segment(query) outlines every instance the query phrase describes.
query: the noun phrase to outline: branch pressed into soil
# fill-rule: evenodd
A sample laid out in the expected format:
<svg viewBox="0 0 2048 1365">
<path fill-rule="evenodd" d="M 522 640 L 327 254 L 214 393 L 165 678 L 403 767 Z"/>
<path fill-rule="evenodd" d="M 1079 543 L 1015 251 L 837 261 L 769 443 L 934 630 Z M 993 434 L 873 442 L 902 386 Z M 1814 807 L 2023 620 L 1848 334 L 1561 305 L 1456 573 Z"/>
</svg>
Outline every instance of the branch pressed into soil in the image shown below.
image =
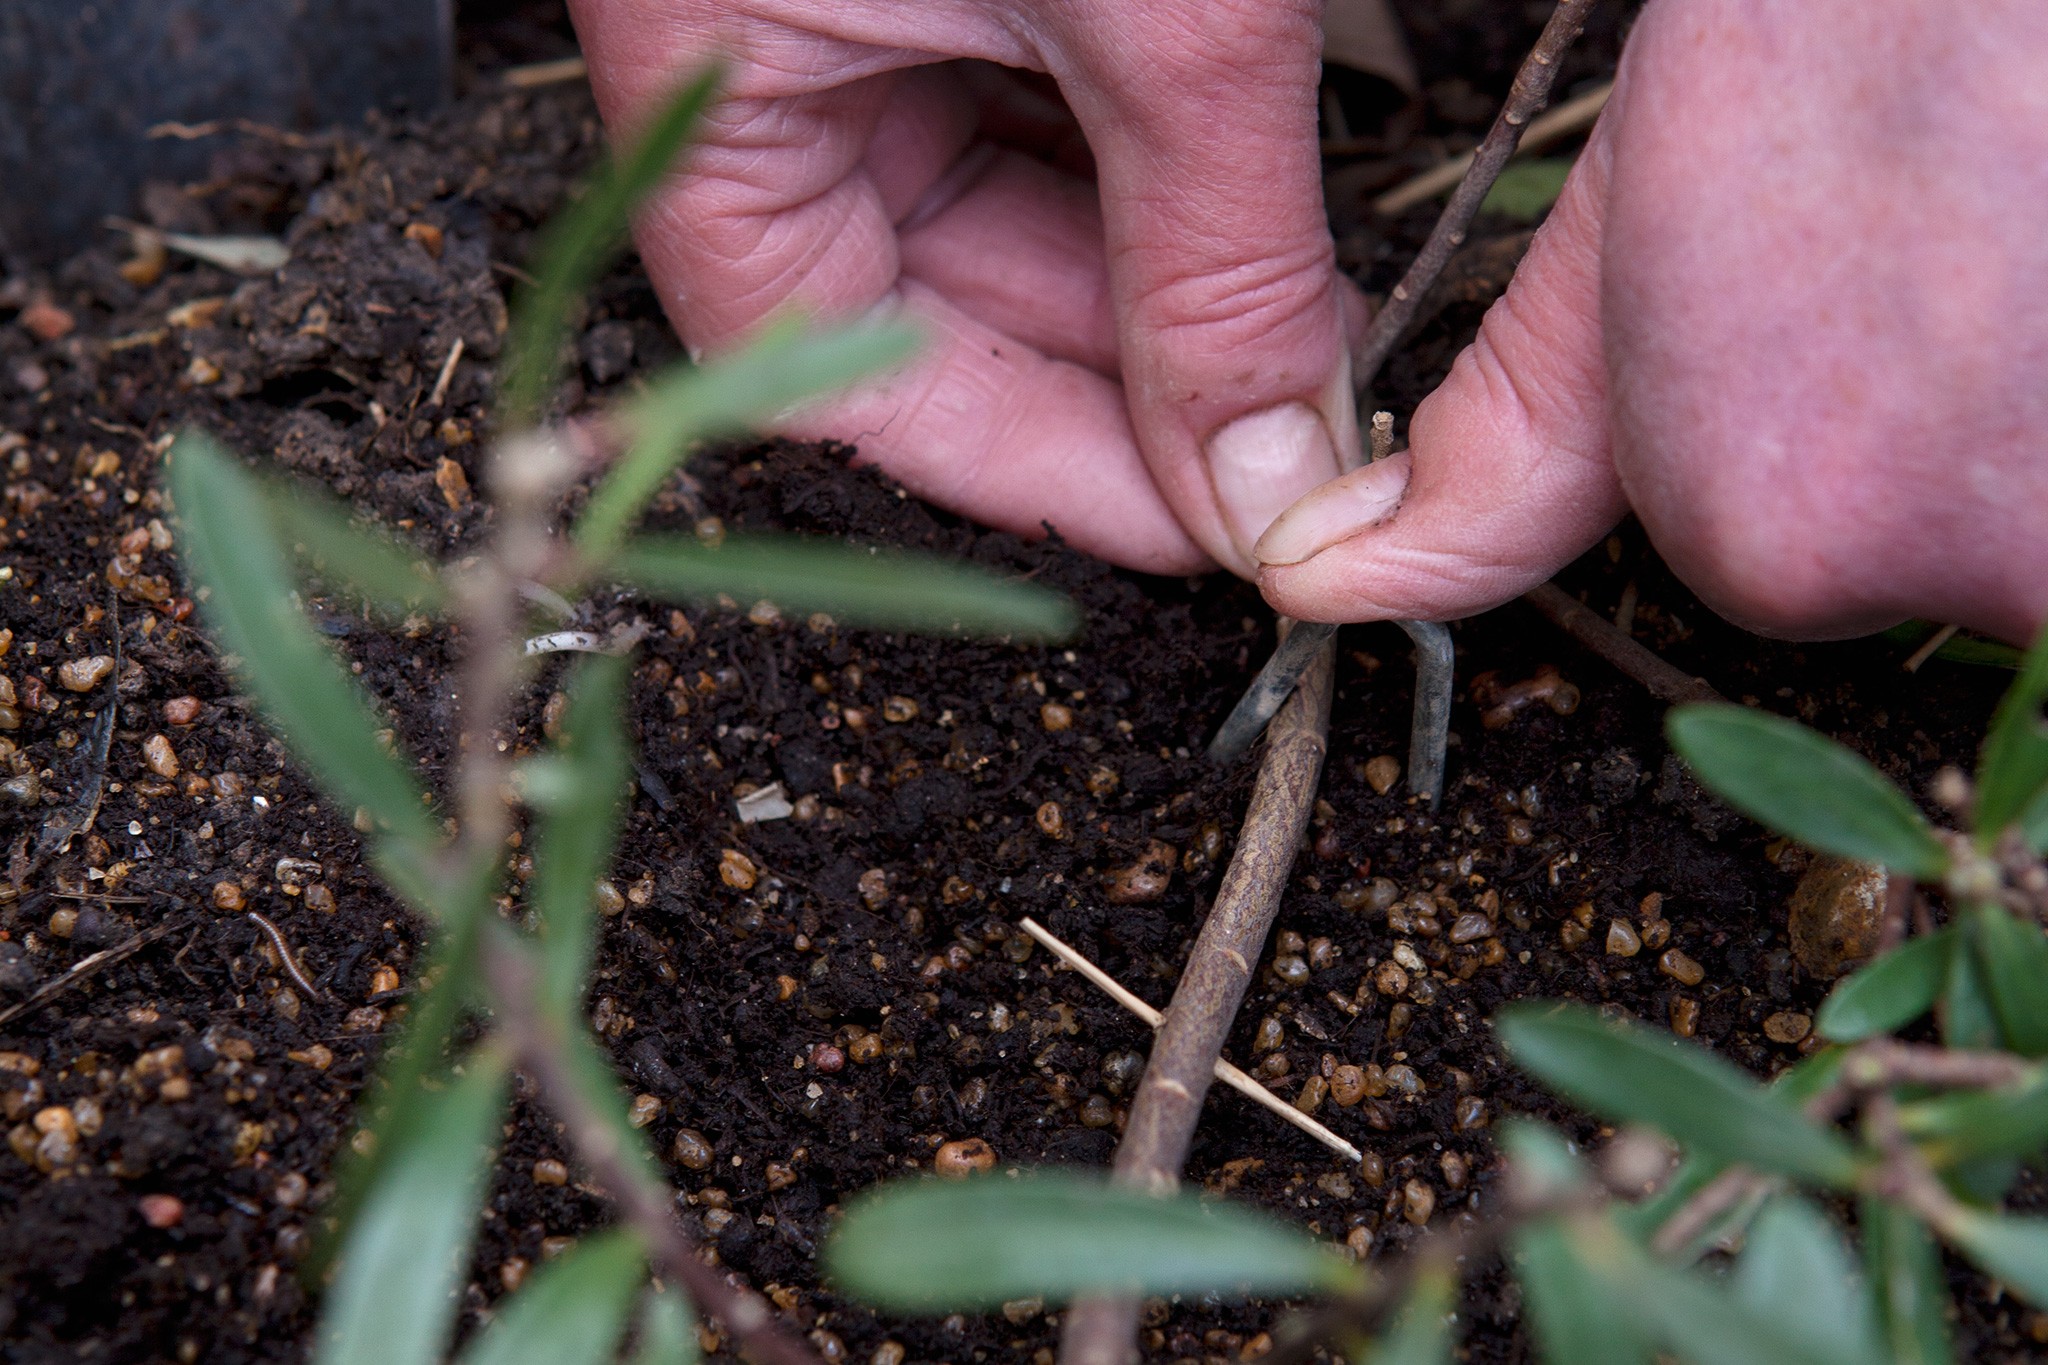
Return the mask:
<svg viewBox="0 0 2048 1365">
<path fill-rule="evenodd" d="M 1326 645 L 1315 657 L 1299 686 L 1272 724 L 1240 839 L 1156 1038 L 1117 1153 L 1113 1178 L 1119 1183 L 1156 1192 L 1170 1191 L 1176 1184 L 1220 1053 L 1272 924 L 1311 811 L 1324 757 L 1334 669 L 1333 650 Z M 1070 1365 L 1121 1365 L 1133 1352 L 1138 1307 L 1133 1300 L 1089 1300 L 1074 1304 L 1064 1334 L 1062 1358 Z"/>
<path fill-rule="evenodd" d="M 624 1152 L 613 1125 L 588 1101 L 563 1042 L 556 1038 L 535 1004 L 541 989 L 537 978 L 520 955 L 489 934 L 484 954 L 485 975 L 493 996 L 498 1026 L 520 1061 L 537 1079 L 547 1104 L 565 1126 L 568 1143 L 640 1237 L 656 1273 L 681 1285 L 705 1317 L 717 1319 L 736 1338 L 742 1357 L 763 1365 L 820 1365 L 819 1358 L 781 1326 L 771 1309 L 751 1290 L 703 1260 L 672 1212 L 672 1191 L 646 1175 Z"/>
<path fill-rule="evenodd" d="M 1670 704 L 1725 701 L 1721 694 L 1703 679 L 1688 675 L 1645 647 L 1553 583 L 1544 583 L 1524 594 L 1524 599 L 1586 648 L 1644 686 L 1655 698 Z"/>
<path fill-rule="evenodd" d="M 1516 154 L 1528 154 L 1592 127 L 1614 91 L 1610 80 L 1533 119 L 1516 147 Z M 1372 203 L 1373 212 L 1390 217 L 1433 198 L 1454 187 L 1474 161 L 1474 153 L 1467 152 L 1433 167 L 1379 195 Z"/>
</svg>

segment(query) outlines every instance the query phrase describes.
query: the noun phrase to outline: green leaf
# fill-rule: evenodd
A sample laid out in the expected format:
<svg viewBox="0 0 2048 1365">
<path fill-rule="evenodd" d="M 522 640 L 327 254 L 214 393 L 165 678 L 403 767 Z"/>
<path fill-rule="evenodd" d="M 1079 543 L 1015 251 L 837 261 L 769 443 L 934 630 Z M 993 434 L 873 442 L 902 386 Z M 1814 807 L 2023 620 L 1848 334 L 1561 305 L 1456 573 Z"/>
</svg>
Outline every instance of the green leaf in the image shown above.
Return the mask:
<svg viewBox="0 0 2048 1365">
<path fill-rule="evenodd" d="M 842 1292 L 889 1311 L 923 1313 L 987 1309 L 1026 1296 L 1060 1300 L 1091 1291 L 1139 1294 L 1287 1294 L 1352 1288 L 1361 1274 L 1354 1265 L 1283 1224 L 1234 1206 L 1206 1202 L 1188 1193 L 1160 1199 L 1079 1175 L 1042 1171 L 1017 1177 L 992 1176 L 960 1182 L 917 1180 L 895 1182 L 856 1196 L 825 1247 L 825 1264 Z"/>
<path fill-rule="evenodd" d="M 2018 676 L 1994 714 L 1979 763 L 1974 817 L 1978 842 L 1985 848 L 1991 847 L 2006 828 L 2023 817 L 2048 787 L 2048 720 L 2043 717 L 2043 702 L 2048 699 L 2048 631 L 2044 631 L 2029 651 Z M 2034 842 L 2036 853 L 2045 846 Z"/>
<path fill-rule="evenodd" d="M 1861 1231 L 1866 1268 L 1874 1291 L 1882 1336 L 1896 1365 L 1953 1365 L 1954 1358 L 1946 1322 L 1947 1291 L 1937 1246 L 1923 1222 L 1905 1208 L 1870 1196 L 1859 1200 L 1858 1224 Z"/>
<path fill-rule="evenodd" d="M 294 604 L 294 581 L 285 549 L 258 480 L 235 457 L 205 435 L 190 430 L 179 437 L 168 455 L 169 479 L 182 527 L 181 543 L 192 574 L 204 590 L 204 614 L 226 650 L 240 657 L 239 675 L 296 756 L 346 812 L 362 808 L 397 837 L 423 845 L 438 841 L 410 765 L 378 745 L 377 734 L 385 727 L 347 673 Z"/>
<path fill-rule="evenodd" d="M 2002 642 L 1987 639 L 1965 632 L 1955 635 L 1936 649 L 1933 657 L 1950 662 L 2017 671 L 2026 656 L 2024 652 Z M 1923 645 L 1944 627 L 1932 622 L 1914 619 L 1880 633 L 1884 638 L 1894 642 L 1909 652 Z"/>
<path fill-rule="evenodd" d="M 1452 1269 L 1432 1265 L 1418 1272 L 1414 1282 L 1387 1331 L 1365 1358 L 1372 1365 L 1450 1365 L 1454 1344 L 1451 1317 L 1456 1305 L 1458 1282 Z"/>
<path fill-rule="evenodd" d="M 575 307 L 624 244 L 633 212 L 670 172 L 719 86 L 722 72 L 714 67 L 683 83 L 646 125 L 631 149 L 606 162 L 578 198 L 545 228 L 532 263 L 532 282 L 517 295 L 506 358 L 501 370 L 501 427 L 514 432 L 537 421 L 556 376 Z"/>
<path fill-rule="evenodd" d="M 1609 1288 L 1580 1263 L 1569 1236 L 1557 1219 L 1542 1219 L 1527 1226 L 1513 1240 L 1514 1270 L 1525 1296 L 1531 1324 L 1544 1361 L 1552 1365 L 1641 1365 L 1649 1359 L 1648 1349 L 1625 1306 L 1616 1302 Z"/>
<path fill-rule="evenodd" d="M 1482 211 L 1497 213 L 1523 223 L 1535 221 L 1550 209 L 1560 194 L 1574 163 L 1572 158 L 1538 158 L 1513 162 L 1501 171 L 1482 202 Z"/>
<path fill-rule="evenodd" d="M 458 1290 L 465 1280 L 489 1163 L 487 1152 L 504 1109 L 506 1068 L 500 1058 L 472 1053 L 465 1074 L 431 1096 L 413 1101 L 421 1112 L 408 1129 L 409 1142 L 390 1157 L 348 1233 L 324 1308 L 315 1349 L 315 1365 L 428 1365 L 441 1359 L 455 1320 Z"/>
<path fill-rule="evenodd" d="M 2000 1025 L 1977 954 L 1969 941 L 1958 939 L 1957 950 L 1949 954 L 1949 971 L 1937 1009 L 1942 1041 L 1952 1048 L 1989 1049 L 1999 1046 Z"/>
<path fill-rule="evenodd" d="M 459 1356 L 457 1365 L 604 1365 L 612 1360 L 645 1274 L 641 1240 L 629 1232 L 616 1230 L 589 1237 L 563 1256 L 542 1266 L 526 1286 L 508 1298 L 492 1321 Z"/>
<path fill-rule="evenodd" d="M 382 531 L 358 522 L 344 505 L 317 488 L 267 479 L 260 482 L 271 515 L 281 534 L 315 577 L 367 601 L 374 609 L 397 618 L 411 612 L 444 614 L 449 607 L 449 594 L 432 566 L 416 553 Z"/>
<path fill-rule="evenodd" d="M 774 324 L 744 350 L 702 367 L 681 366 L 658 378 L 620 414 L 623 427 L 632 434 L 630 447 L 595 489 L 573 535 L 578 546 L 593 564 L 603 565 L 670 474 L 684 462 L 694 442 L 712 436 L 733 434 L 807 399 L 821 396 L 903 361 L 915 350 L 920 337 L 908 325 L 892 324 L 814 332 L 795 318 Z"/>
<path fill-rule="evenodd" d="M 566 778 L 539 812 L 535 836 L 533 896 L 544 940 L 542 949 L 547 998 L 562 1020 L 576 1019 L 593 952 L 595 886 L 612 861 L 622 817 L 621 794 L 630 769 L 623 705 L 628 667 L 625 658 L 585 655 L 578 663 L 566 688 L 567 702 L 562 721 L 558 774 Z"/>
<path fill-rule="evenodd" d="M 1794 1105 L 1706 1050 L 1632 1024 L 1610 1023 L 1591 1010 L 1574 1006 L 1524 1005 L 1507 1008 L 1494 1024 L 1512 1059 L 1524 1070 L 1610 1121 L 1645 1123 L 1683 1141 L 1688 1148 L 1767 1171 L 1795 1175 L 1838 1187 L 1852 1184 L 1860 1167 L 1856 1154 L 1837 1134 L 1808 1120 Z"/>
<path fill-rule="evenodd" d="M 632 1365 L 695 1365 L 700 1355 L 695 1316 L 686 1298 L 674 1288 L 648 1290 L 639 1323 L 638 1342 L 632 1358 Z"/>
<path fill-rule="evenodd" d="M 1769 1321 L 1819 1359 L 1829 1357 L 1854 1365 L 1880 1358 L 1875 1305 L 1855 1262 L 1836 1229 L 1818 1208 L 1796 1195 L 1780 1195 L 1770 1200 L 1753 1224 L 1736 1267 L 1733 1285 L 1738 1302 Z"/>
<path fill-rule="evenodd" d="M 1898 1114 L 1902 1130 L 1920 1145 L 1924 1156 L 1939 1168 L 1988 1156 L 2032 1157 L 2048 1147 L 2048 1070 L 2038 1070 L 2024 1083 L 1992 1090 L 1950 1092 L 1903 1105 Z"/>
<path fill-rule="evenodd" d="M 1826 1038 L 1837 1043 L 1853 1043 L 1892 1032 L 1924 1014 L 1936 1002 L 1949 975 L 1949 956 L 1956 940 L 1952 929 L 1945 928 L 1904 942 L 1836 984 L 1816 1016 L 1816 1029 Z"/>
<path fill-rule="evenodd" d="M 2037 1307 L 2048 1306 L 2048 1219 L 2005 1215 L 1958 1205 L 1940 1225 L 1941 1234 L 1983 1270 Z"/>
<path fill-rule="evenodd" d="M 1970 929 L 1978 958 L 1978 967 L 1987 988 L 2007 1048 L 2030 1058 L 2048 1054 L 2048 941 L 2037 924 L 2023 923 L 1998 905 L 1985 905 L 1970 913 Z"/>
<path fill-rule="evenodd" d="M 1588 1174 L 1570 1143 L 1559 1131 L 1538 1119 L 1510 1118 L 1499 1127 L 1497 1142 L 1512 1166 L 1519 1197 L 1538 1202 L 1557 1200 L 1591 1186 Z"/>
<path fill-rule="evenodd" d="M 848 623 L 879 628 L 942 632 L 950 630 L 1055 642 L 1073 636 L 1079 617 L 1066 598 L 1037 584 L 1006 578 L 974 565 L 937 557 L 777 536 L 729 537 L 715 549 L 689 538 L 648 536 L 626 544 L 614 559 L 609 573 L 640 591 L 657 598 L 708 602 L 722 592 L 742 600 L 766 598 L 790 613 L 825 612 Z"/>
<path fill-rule="evenodd" d="M 1741 812 L 1815 849 L 1859 861 L 1880 864 L 1920 880 L 1939 880 L 1949 857 L 1922 816 L 1899 789 L 1860 756 L 1804 726 L 1772 714 L 1727 704 L 1691 704 L 1672 709 L 1665 723 L 1671 746 L 1687 761 L 1700 781 Z"/>
</svg>

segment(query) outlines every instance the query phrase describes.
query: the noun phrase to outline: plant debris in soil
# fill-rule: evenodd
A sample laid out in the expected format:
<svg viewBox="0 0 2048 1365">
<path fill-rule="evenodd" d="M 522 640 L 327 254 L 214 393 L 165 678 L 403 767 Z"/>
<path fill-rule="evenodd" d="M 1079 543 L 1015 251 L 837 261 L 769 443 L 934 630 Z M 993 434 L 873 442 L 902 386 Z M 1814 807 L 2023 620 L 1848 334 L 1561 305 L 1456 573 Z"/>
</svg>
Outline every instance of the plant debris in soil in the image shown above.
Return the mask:
<svg viewBox="0 0 2048 1365">
<path fill-rule="evenodd" d="M 421 932 L 365 866 L 349 820 L 324 806 L 234 691 L 193 619 L 156 470 L 169 434 L 188 422 L 330 487 L 434 555 L 457 554 L 491 514 L 473 490 L 513 264 L 599 144 L 587 96 L 561 89 L 473 98 L 438 120 L 304 142 L 230 140 L 208 185 L 156 205 L 180 231 L 281 232 L 291 263 L 252 281 L 191 260 L 139 266 L 118 249 L 87 249 L 55 276 L 0 285 L 0 839 L 22 874 L 0 913 L 0 1010 L 29 1003 L 0 1024 L 0 1332 L 10 1360 L 268 1361 L 303 1357 L 317 1297 L 298 1277 L 380 1045 L 403 1020 Z M 768 442 L 707 452 L 657 508 L 671 528 L 784 530 L 943 551 L 1058 586 L 1082 607 L 1086 634 L 1066 648 L 897 637 L 735 601 L 680 612 L 616 594 L 578 603 L 573 629 L 649 624 L 633 685 L 640 774 L 588 1003 L 693 1230 L 839 1360 L 1050 1360 L 1057 1314 L 1029 1301 L 974 1319 L 881 1320 L 818 1283 L 815 1254 L 837 1203 L 874 1182 L 947 1164 L 1106 1163 L 1146 1048 L 1146 1031 L 1015 927 L 1031 914 L 1154 1003 L 1165 1001 L 1232 845 L 1252 767 L 1217 771 L 1199 757 L 1211 730 L 1271 647 L 1270 614 L 1242 583 L 1141 579 L 1048 544 L 978 530 L 849 465 L 850 448 Z M 1371 1256 L 1397 1255 L 1429 1223 L 1470 1216 L 1496 1178 L 1490 1125 L 1525 1112 L 1598 1134 L 1502 1065 L 1485 1020 L 1504 1001 L 1571 996 L 1680 1030 L 1765 1075 L 1797 1059 L 1825 986 L 1793 957 L 1783 911 L 1804 857 L 1705 798 L 1664 749 L 1660 708 L 1523 607 L 1459 626 L 1460 699 L 1443 809 L 1412 804 L 1398 779 L 1412 685 L 1407 642 L 1389 625 L 1342 636 L 1331 750 L 1315 821 L 1228 1054 L 1370 1154 L 1356 1169 L 1227 1091 L 1210 1099 L 1188 1175 Z M 1842 736 L 1916 791 L 1939 763 L 1969 761 L 2004 675 L 1937 665 L 1907 676 L 1889 646 L 1764 643 L 1713 620 L 1625 527 L 1565 579 L 1603 611 L 1630 594 L 1637 637 L 1716 685 Z M 504 1138 L 466 1301 L 465 1331 L 535 1265 L 608 1217 L 528 1089 Z M 453 741 L 452 636 L 433 623 L 375 624 L 339 599 L 307 599 L 404 741 L 432 767 Z M 619 390 L 678 353 L 644 278 L 623 268 L 590 301 L 565 412 Z M 1144 1342 L 1158 1359 L 1255 1358 L 1274 1305 L 1148 1304 Z M 1958 1270 L 1965 1354 L 1998 1359 L 2045 1326 Z M 1488 1273 L 1468 1303 L 1469 1360 L 1527 1358 L 1512 1287 Z M 103 779 L 96 821 L 26 872 L 38 837 Z M 1417 346 L 1446 363 L 1477 312 L 1459 305 L 1426 326 Z M 545 670 L 508 744 L 536 746 L 557 706 Z M 1433 376 L 1409 365 L 1389 398 L 1411 403 Z M 91 763 L 95 725 L 112 717 L 105 773 Z"/>
</svg>

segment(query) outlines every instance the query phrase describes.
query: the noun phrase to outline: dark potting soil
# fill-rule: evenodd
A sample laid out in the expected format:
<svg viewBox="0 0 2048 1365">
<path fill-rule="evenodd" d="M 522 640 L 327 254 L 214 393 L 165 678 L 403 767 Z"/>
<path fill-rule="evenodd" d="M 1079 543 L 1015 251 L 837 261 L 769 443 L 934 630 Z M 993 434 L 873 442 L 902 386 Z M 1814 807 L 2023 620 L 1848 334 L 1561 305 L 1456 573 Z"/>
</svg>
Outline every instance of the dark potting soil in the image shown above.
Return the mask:
<svg viewBox="0 0 2048 1365">
<path fill-rule="evenodd" d="M 316 1299 L 297 1277 L 381 1043 L 401 1022 L 422 933 L 367 869 L 349 820 L 327 808 L 231 689 L 193 614 L 157 481 L 163 438 L 188 423 L 334 488 L 432 554 L 459 554 L 491 521 L 475 482 L 512 268 L 599 141 L 586 96 L 481 93 L 438 121 L 334 138 L 236 140 L 208 185 L 155 206 L 193 231 L 283 231 L 292 263 L 253 282 L 178 260 L 156 279 L 91 246 L 53 279 L 8 281 L 0 298 L 0 615 L 7 682 L 0 829 L 19 887 L 0 918 L 0 1103 L 11 1146 L 0 1158 L 0 1337 L 9 1361 L 302 1359 Z M 1038 1305 L 945 1322 L 880 1319 L 820 1286 L 814 1258 L 838 1202 L 873 1183 L 929 1167 L 941 1143 L 979 1137 L 1004 1165 L 1108 1161 L 1146 1033 L 1015 928 L 1032 914 L 1154 1002 L 1165 1002 L 1242 819 L 1251 769 L 1213 770 L 1199 748 L 1272 644 L 1270 615 L 1244 584 L 1136 578 L 1052 545 L 977 530 L 846 464 L 850 449 L 766 443 L 708 453 L 661 500 L 657 522 L 790 531 L 939 550 L 1056 585 L 1085 612 L 1081 638 L 1050 648 L 894 637 L 733 603 L 680 611 L 617 595 L 580 603 L 578 626 L 648 621 L 632 709 L 641 767 L 589 1004 L 697 1233 L 825 1347 L 862 1361 L 891 1339 L 914 1361 L 1046 1360 L 1058 1319 Z M 1412 667 L 1404 637 L 1385 625 L 1346 631 L 1323 797 L 1268 954 L 1230 1047 L 1290 1098 L 1340 1064 L 1397 1068 L 1385 1093 L 1316 1112 L 1378 1161 L 1361 1173 L 1226 1091 L 1211 1098 L 1188 1174 L 1377 1256 L 1399 1256 L 1426 1202 L 1437 1226 L 1485 1206 L 1497 1172 L 1490 1125 L 1518 1112 L 1598 1135 L 1503 1064 L 1485 1022 L 1506 1001 L 1575 997 L 1693 1035 L 1764 1075 L 1799 1057 L 1762 1030 L 1769 1015 L 1810 1012 L 1825 991 L 1790 955 L 1782 909 L 1801 859 L 1691 787 L 1663 746 L 1660 707 L 1520 605 L 1457 627 L 1461 691 L 1443 809 L 1419 809 L 1373 760 L 1404 757 Z M 1720 687 L 1838 734 L 1917 791 L 1941 762 L 1967 762 L 2005 675 L 1936 663 L 1908 676 L 1891 644 L 1774 645 L 1718 623 L 1625 527 L 1564 577 L 1603 612 L 1633 588 L 1637 637 Z M 609 1215 L 584 1185 L 536 1182 L 535 1163 L 568 1156 L 553 1124 L 523 1095 L 501 1151 L 464 1313 L 465 1331 L 526 1268 Z M 452 745 L 454 636 L 429 622 L 392 628 L 315 597 L 309 603 L 430 772 Z M 610 275 L 587 311 L 565 411 L 618 392 L 678 353 L 645 282 L 631 266 Z M 1184 1303 L 1147 1311 L 1151 1358 L 1233 1360 L 1256 1350 L 1275 1307 Z M 1967 1356 L 2016 1359 L 2040 1321 L 1958 1272 Z M 1464 688 L 1483 674 L 1522 681 L 1549 665 L 1583 694 L 1570 715 L 1535 706 L 1488 730 Z M 1488 1269 L 1467 1303 L 1469 1360 L 1527 1358 L 1513 1288 Z M 1406 410 L 1478 317 L 1466 300 L 1423 328 L 1384 398 Z M 1652 895 L 1698 982 L 1604 950 L 1610 921 L 1636 922 Z M 96 820 L 62 851 L 38 856 L 39 836 L 104 778 Z M 777 781 L 799 808 L 790 819 L 741 824 L 734 797 Z M 1353 241 L 1370 285 L 1389 279 L 1414 236 Z M 511 743 L 537 746 L 559 666 L 541 675 Z M 277 926 L 314 988 L 293 981 L 252 910 Z M 77 1134 L 52 1144 L 34 1115 L 65 1105 Z M 100 680 L 65 664 L 117 652 L 122 663 Z M 1399 944 L 1406 982 L 1382 993 Z M 104 769 L 95 723 L 112 710 Z"/>
</svg>

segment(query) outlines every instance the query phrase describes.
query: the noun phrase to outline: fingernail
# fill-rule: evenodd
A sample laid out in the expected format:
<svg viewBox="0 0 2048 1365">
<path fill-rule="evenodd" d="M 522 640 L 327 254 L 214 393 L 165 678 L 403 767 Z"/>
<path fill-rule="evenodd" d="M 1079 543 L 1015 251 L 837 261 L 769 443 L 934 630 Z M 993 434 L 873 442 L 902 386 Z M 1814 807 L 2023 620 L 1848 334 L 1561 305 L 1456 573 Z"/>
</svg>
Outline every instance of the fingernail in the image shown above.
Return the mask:
<svg viewBox="0 0 2048 1365">
<path fill-rule="evenodd" d="M 1389 518 L 1398 508 L 1408 485 L 1412 460 L 1406 451 L 1320 485 L 1276 517 L 1254 546 L 1253 555 L 1263 565 L 1289 565 L 1304 562 L 1331 546 Z"/>
<path fill-rule="evenodd" d="M 1336 477 L 1342 470 L 1328 430 L 1320 414 L 1305 402 L 1293 401 L 1237 418 L 1218 430 L 1207 443 L 1208 465 L 1225 522 L 1243 569 L 1255 566 L 1254 547 L 1275 518 L 1312 489 Z"/>
</svg>

